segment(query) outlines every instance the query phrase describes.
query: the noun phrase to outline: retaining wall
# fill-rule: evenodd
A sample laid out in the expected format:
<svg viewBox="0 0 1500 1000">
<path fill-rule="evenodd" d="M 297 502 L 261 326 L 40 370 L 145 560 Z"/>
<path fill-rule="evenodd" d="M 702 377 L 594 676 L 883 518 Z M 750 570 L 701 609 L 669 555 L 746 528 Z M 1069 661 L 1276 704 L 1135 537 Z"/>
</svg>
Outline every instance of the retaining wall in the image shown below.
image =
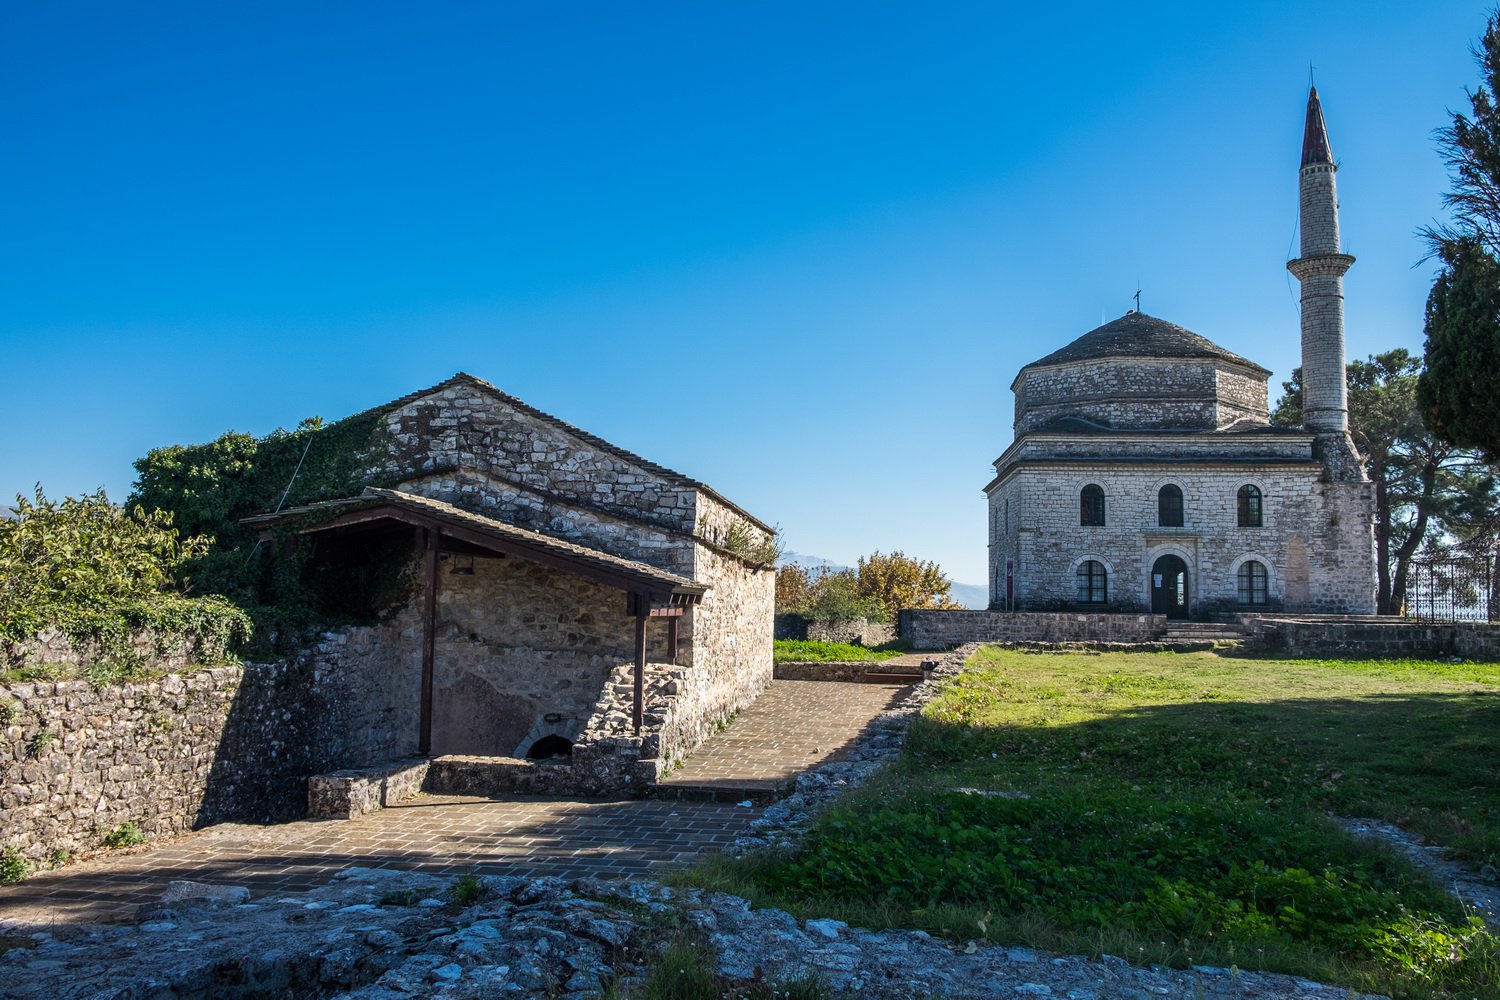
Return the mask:
<svg viewBox="0 0 1500 1000">
<path fill-rule="evenodd" d="M 1165 615 L 1144 614 L 1060 613 L 909 609 L 899 612 L 899 635 L 918 649 L 940 649 L 972 642 L 1150 642 L 1159 639 L 1166 626 Z"/>
<path fill-rule="evenodd" d="M 1412 658 L 1458 657 L 1486 661 L 1500 661 L 1500 624 L 1459 622 L 1455 623 L 1418 622 L 1397 618 L 1279 618 L 1243 616 L 1241 622 L 1251 633 L 1257 644 L 1266 649 L 1280 651 L 1294 657 L 1353 656 Z"/>
</svg>

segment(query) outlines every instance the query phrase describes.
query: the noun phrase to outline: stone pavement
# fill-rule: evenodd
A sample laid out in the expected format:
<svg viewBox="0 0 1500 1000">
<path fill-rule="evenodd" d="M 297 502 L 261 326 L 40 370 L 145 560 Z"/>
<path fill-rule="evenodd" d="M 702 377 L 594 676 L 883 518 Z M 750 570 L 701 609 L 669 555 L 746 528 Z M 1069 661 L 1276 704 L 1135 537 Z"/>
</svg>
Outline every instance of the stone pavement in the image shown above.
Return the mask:
<svg viewBox="0 0 1500 1000">
<path fill-rule="evenodd" d="M 761 810 L 716 801 L 638 800 L 609 801 L 528 797 L 479 798 L 424 795 L 351 821 L 305 821 L 269 826 L 222 824 L 139 849 L 107 852 L 58 871 L 38 874 L 18 885 L 0 888 L 0 922 L 59 923 L 129 919 L 138 903 L 156 900 L 171 880 L 187 880 L 246 886 L 255 896 L 313 888 L 344 867 L 398 868 L 447 876 L 465 873 L 617 877 L 643 874 L 686 863 L 702 853 L 726 848 Z M 747 790 L 777 790 L 807 766 L 838 757 L 871 720 L 906 689 L 868 684 L 775 680 L 760 699 L 704 745 L 666 782 L 725 788 L 742 798 Z"/>
<path fill-rule="evenodd" d="M 660 791 L 688 798 L 765 801 L 786 788 L 799 772 L 824 761 L 838 759 L 875 716 L 894 705 L 907 689 L 901 686 L 814 681 L 775 680 L 755 703 L 743 711 L 728 728 L 704 743 L 687 760 L 658 783 Z"/>
<path fill-rule="evenodd" d="M 129 918 L 138 903 L 155 900 L 173 879 L 246 886 L 254 896 L 312 888 L 349 865 L 401 869 L 455 876 L 466 873 L 618 877 L 640 874 L 689 861 L 700 853 L 726 847 L 759 811 L 727 805 L 642 800 L 600 801 L 509 797 L 497 799 L 423 795 L 351 821 L 305 821 L 269 826 L 219 825 L 136 851 L 110 853 L 0 890 L 0 920 L 47 924 Z"/>
</svg>

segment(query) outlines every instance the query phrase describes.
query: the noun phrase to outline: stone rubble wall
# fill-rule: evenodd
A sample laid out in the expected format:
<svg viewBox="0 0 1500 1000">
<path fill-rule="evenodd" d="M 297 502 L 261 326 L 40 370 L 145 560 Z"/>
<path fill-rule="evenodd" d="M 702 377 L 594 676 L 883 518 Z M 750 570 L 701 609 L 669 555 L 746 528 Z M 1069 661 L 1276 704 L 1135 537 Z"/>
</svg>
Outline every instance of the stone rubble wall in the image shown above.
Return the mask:
<svg viewBox="0 0 1500 1000">
<path fill-rule="evenodd" d="M 342 637 L 339 669 L 331 670 L 313 653 L 298 661 L 198 668 L 98 690 L 85 680 L 0 684 L 0 703 L 10 707 L 0 734 L 0 849 L 14 849 L 39 864 L 56 850 L 74 854 L 99 847 L 104 834 L 131 821 L 151 840 L 221 821 L 265 822 L 302 816 L 307 778 L 316 772 L 392 758 L 392 729 L 369 704 L 380 698 L 380 658 L 354 652 L 366 644 L 357 636 Z"/>
<path fill-rule="evenodd" d="M 1488 662 L 1500 662 L 1500 624 L 1471 622 L 1441 623 L 1370 617 L 1313 619 L 1243 616 L 1240 623 L 1250 631 L 1256 646 L 1294 657 L 1340 657 L 1444 658 L 1457 657 Z"/>
<path fill-rule="evenodd" d="M 896 630 L 893 623 L 863 618 L 840 619 L 831 621 L 813 620 L 794 614 L 777 614 L 774 623 L 774 637 L 778 640 L 803 640 L 860 645 L 870 647 L 886 644 L 895 640 Z"/>
<path fill-rule="evenodd" d="M 388 452 L 371 470 L 374 477 L 387 481 L 408 480 L 437 470 L 462 468 L 481 475 L 492 475 L 584 507 L 641 520 L 680 532 L 693 533 L 696 491 L 566 430 L 555 423 L 507 403 L 474 386 L 458 384 L 411 401 L 387 414 Z"/>
<path fill-rule="evenodd" d="M 0 669 L 13 670 L 44 666 L 78 667 L 97 662 L 105 657 L 105 650 L 96 643 L 76 643 L 58 629 L 46 629 L 35 638 L 22 642 L 0 638 Z M 133 636 L 129 643 L 131 651 L 138 660 L 162 671 L 183 670 L 198 664 L 214 662 L 223 658 L 226 652 L 221 643 L 194 633 L 172 634 L 144 631 Z"/>
<path fill-rule="evenodd" d="M 1149 614 L 1067 613 L 907 609 L 900 612 L 899 631 L 902 639 L 910 641 L 915 648 L 925 650 L 942 649 L 969 643 L 998 642 L 1094 642 L 1131 643 L 1150 642 L 1159 638 L 1166 626 L 1166 616 Z"/>
</svg>

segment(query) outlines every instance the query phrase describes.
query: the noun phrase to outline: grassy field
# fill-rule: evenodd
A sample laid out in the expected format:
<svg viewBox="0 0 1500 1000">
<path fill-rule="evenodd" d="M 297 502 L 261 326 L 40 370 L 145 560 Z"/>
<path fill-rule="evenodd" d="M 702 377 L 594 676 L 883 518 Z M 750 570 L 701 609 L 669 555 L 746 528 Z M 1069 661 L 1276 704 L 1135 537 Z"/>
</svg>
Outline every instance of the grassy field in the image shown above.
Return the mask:
<svg viewBox="0 0 1500 1000">
<path fill-rule="evenodd" d="M 1282 971 L 1399 996 L 1500 996 L 1500 942 L 1392 850 L 1349 838 L 1327 815 L 1384 818 L 1458 850 L 1478 868 L 1500 859 L 1500 667 L 1470 663 L 1281 661 L 1175 654 L 1038 655 L 987 649 L 924 711 L 898 764 L 825 815 L 794 855 L 706 862 L 687 878 L 806 914 L 832 915 L 866 926 L 912 926 L 950 935 L 1179 965 L 1204 964 Z"/>
<path fill-rule="evenodd" d="M 895 642 L 873 647 L 867 647 L 850 644 L 805 640 L 776 640 L 773 645 L 774 662 L 858 662 L 883 660 L 902 655 L 910 649 L 906 644 Z"/>
</svg>

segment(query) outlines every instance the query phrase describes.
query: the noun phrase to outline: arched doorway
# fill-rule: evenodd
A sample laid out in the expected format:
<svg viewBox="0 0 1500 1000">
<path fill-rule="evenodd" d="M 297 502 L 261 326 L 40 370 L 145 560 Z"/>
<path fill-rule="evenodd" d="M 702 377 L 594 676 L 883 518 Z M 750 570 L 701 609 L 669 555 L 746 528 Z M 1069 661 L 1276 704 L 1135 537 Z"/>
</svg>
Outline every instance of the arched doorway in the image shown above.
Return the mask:
<svg viewBox="0 0 1500 1000">
<path fill-rule="evenodd" d="M 1164 614 L 1170 619 L 1185 619 L 1188 614 L 1188 570 L 1184 560 L 1174 555 L 1164 555 L 1156 560 L 1151 571 L 1151 607 L 1153 613 Z"/>
</svg>

